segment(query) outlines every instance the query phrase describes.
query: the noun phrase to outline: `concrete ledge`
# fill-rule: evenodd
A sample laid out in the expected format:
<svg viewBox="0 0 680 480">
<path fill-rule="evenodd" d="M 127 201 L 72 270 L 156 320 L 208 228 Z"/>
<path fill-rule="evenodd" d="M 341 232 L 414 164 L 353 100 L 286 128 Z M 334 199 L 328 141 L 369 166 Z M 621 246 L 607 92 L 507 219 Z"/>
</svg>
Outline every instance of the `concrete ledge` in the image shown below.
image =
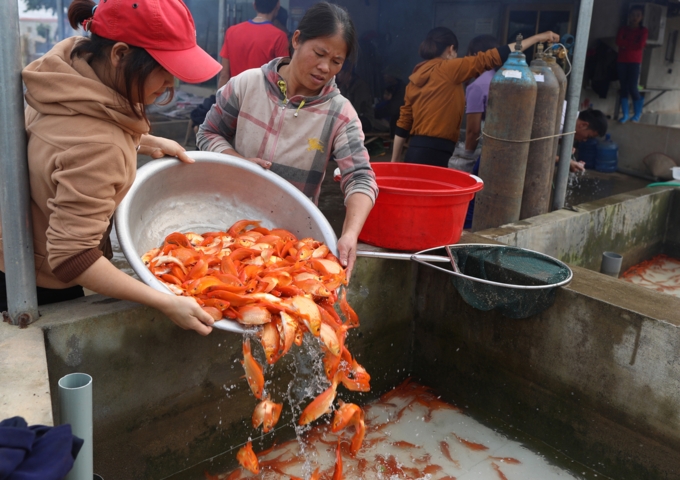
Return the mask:
<svg viewBox="0 0 680 480">
<path fill-rule="evenodd" d="M 37 424 L 50 426 L 54 425 L 53 421 L 48 370 L 43 334 L 42 330 L 34 324 L 24 329 L 2 322 L 0 326 L 0 397 L 0 420 L 16 416 L 23 417 L 29 425 Z"/>
<path fill-rule="evenodd" d="M 680 189 L 669 187 L 647 188 L 579 205 L 572 210 L 563 209 L 515 223 L 475 233 L 507 244 L 542 252 L 570 264 L 599 271 L 602 253 L 606 251 L 614 251 L 624 256 L 622 271 L 663 251 L 666 244 L 680 241 L 677 237 L 677 219 L 680 215 L 677 198 L 680 194 Z"/>
</svg>

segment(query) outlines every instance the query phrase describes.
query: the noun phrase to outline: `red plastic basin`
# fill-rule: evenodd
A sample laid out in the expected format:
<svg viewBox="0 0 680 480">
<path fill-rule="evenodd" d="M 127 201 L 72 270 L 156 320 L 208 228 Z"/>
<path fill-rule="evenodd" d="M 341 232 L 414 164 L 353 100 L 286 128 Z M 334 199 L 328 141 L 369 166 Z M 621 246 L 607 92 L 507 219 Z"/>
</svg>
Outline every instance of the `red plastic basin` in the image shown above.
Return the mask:
<svg viewBox="0 0 680 480">
<path fill-rule="evenodd" d="M 380 191 L 378 198 L 359 236 L 359 240 L 372 245 L 395 250 L 414 251 L 455 243 L 459 240 L 462 232 L 469 202 L 474 198 L 474 194 L 484 187 L 481 179 L 468 173 L 446 168 L 414 164 L 385 162 L 372 164 Z"/>
</svg>

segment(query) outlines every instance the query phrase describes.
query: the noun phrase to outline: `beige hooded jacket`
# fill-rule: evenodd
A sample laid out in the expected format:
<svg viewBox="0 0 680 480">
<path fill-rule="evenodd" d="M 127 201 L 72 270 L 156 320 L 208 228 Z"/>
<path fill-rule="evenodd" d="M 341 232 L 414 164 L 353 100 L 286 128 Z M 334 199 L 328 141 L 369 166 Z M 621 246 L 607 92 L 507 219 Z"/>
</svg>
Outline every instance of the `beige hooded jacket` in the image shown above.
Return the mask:
<svg viewBox="0 0 680 480">
<path fill-rule="evenodd" d="M 72 48 L 83 37 L 73 37 L 59 43 L 46 55 L 27 66 L 22 73 L 26 88 L 27 107 L 25 120 L 28 142 L 28 157 L 37 285 L 48 288 L 64 288 L 75 285 L 74 280 L 102 255 L 102 247 L 108 239 L 109 224 L 114 211 L 133 183 L 136 172 L 136 149 L 142 135 L 150 130 L 147 122 L 134 116 L 123 97 L 102 83 L 85 59 L 70 59 Z M 2 234 L 0 230 L 0 270 L 4 271 Z"/>
</svg>

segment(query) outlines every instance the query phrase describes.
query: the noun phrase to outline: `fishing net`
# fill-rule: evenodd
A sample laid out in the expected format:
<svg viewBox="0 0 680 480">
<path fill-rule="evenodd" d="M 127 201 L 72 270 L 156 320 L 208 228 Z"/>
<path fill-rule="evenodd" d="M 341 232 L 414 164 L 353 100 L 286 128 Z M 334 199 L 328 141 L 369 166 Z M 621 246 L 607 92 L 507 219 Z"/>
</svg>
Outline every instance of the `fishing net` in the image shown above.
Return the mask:
<svg viewBox="0 0 680 480">
<path fill-rule="evenodd" d="M 446 269 L 429 264 L 452 275 L 452 283 L 465 301 L 474 308 L 484 311 L 497 310 L 507 317 L 514 319 L 526 318 L 541 312 L 549 307 L 554 303 L 557 287 L 567 284 L 572 278 L 571 269 L 562 262 L 542 253 L 516 247 L 500 245 L 468 244 L 466 245 L 451 245 L 444 248 L 452 261 L 451 268 Z"/>
</svg>

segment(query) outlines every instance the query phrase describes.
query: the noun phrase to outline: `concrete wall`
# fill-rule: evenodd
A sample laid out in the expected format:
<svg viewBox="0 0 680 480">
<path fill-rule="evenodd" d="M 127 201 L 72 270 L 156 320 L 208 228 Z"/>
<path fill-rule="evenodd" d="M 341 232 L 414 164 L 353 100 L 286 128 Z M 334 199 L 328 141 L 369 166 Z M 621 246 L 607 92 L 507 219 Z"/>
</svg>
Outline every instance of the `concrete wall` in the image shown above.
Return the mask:
<svg viewBox="0 0 680 480">
<path fill-rule="evenodd" d="M 663 187 L 636 191 L 577 206 L 574 211 L 563 209 L 502 227 L 476 232 L 480 235 L 504 243 L 545 253 L 568 263 L 599 272 L 603 251 L 614 251 L 624 256 L 622 271 L 655 255 L 666 251 L 672 241 L 678 242 L 676 223 L 680 215 L 677 205 L 680 190 Z"/>
<path fill-rule="evenodd" d="M 664 153 L 673 159 L 680 166 L 680 130 L 672 127 L 641 124 L 621 124 L 614 122 L 610 122 L 609 132 L 619 148 L 619 155 L 618 168 L 627 173 L 650 177 L 651 172 L 642 160 L 648 155 L 655 152 Z"/>
<path fill-rule="evenodd" d="M 425 267 L 418 270 L 415 358 L 414 372 L 425 385 L 436 385 L 443 398 L 494 416 L 498 424 L 527 433 L 609 478 L 620 480 L 678 479 L 680 475 L 680 336 L 679 299 L 649 290 L 643 292 L 631 284 L 575 267 L 574 278 L 569 287 L 558 290 L 555 304 L 544 312 L 524 320 L 510 320 L 494 312 L 482 314 L 464 302 L 446 274 Z M 475 241 L 474 236 L 464 234 L 462 242 Z"/>
</svg>

